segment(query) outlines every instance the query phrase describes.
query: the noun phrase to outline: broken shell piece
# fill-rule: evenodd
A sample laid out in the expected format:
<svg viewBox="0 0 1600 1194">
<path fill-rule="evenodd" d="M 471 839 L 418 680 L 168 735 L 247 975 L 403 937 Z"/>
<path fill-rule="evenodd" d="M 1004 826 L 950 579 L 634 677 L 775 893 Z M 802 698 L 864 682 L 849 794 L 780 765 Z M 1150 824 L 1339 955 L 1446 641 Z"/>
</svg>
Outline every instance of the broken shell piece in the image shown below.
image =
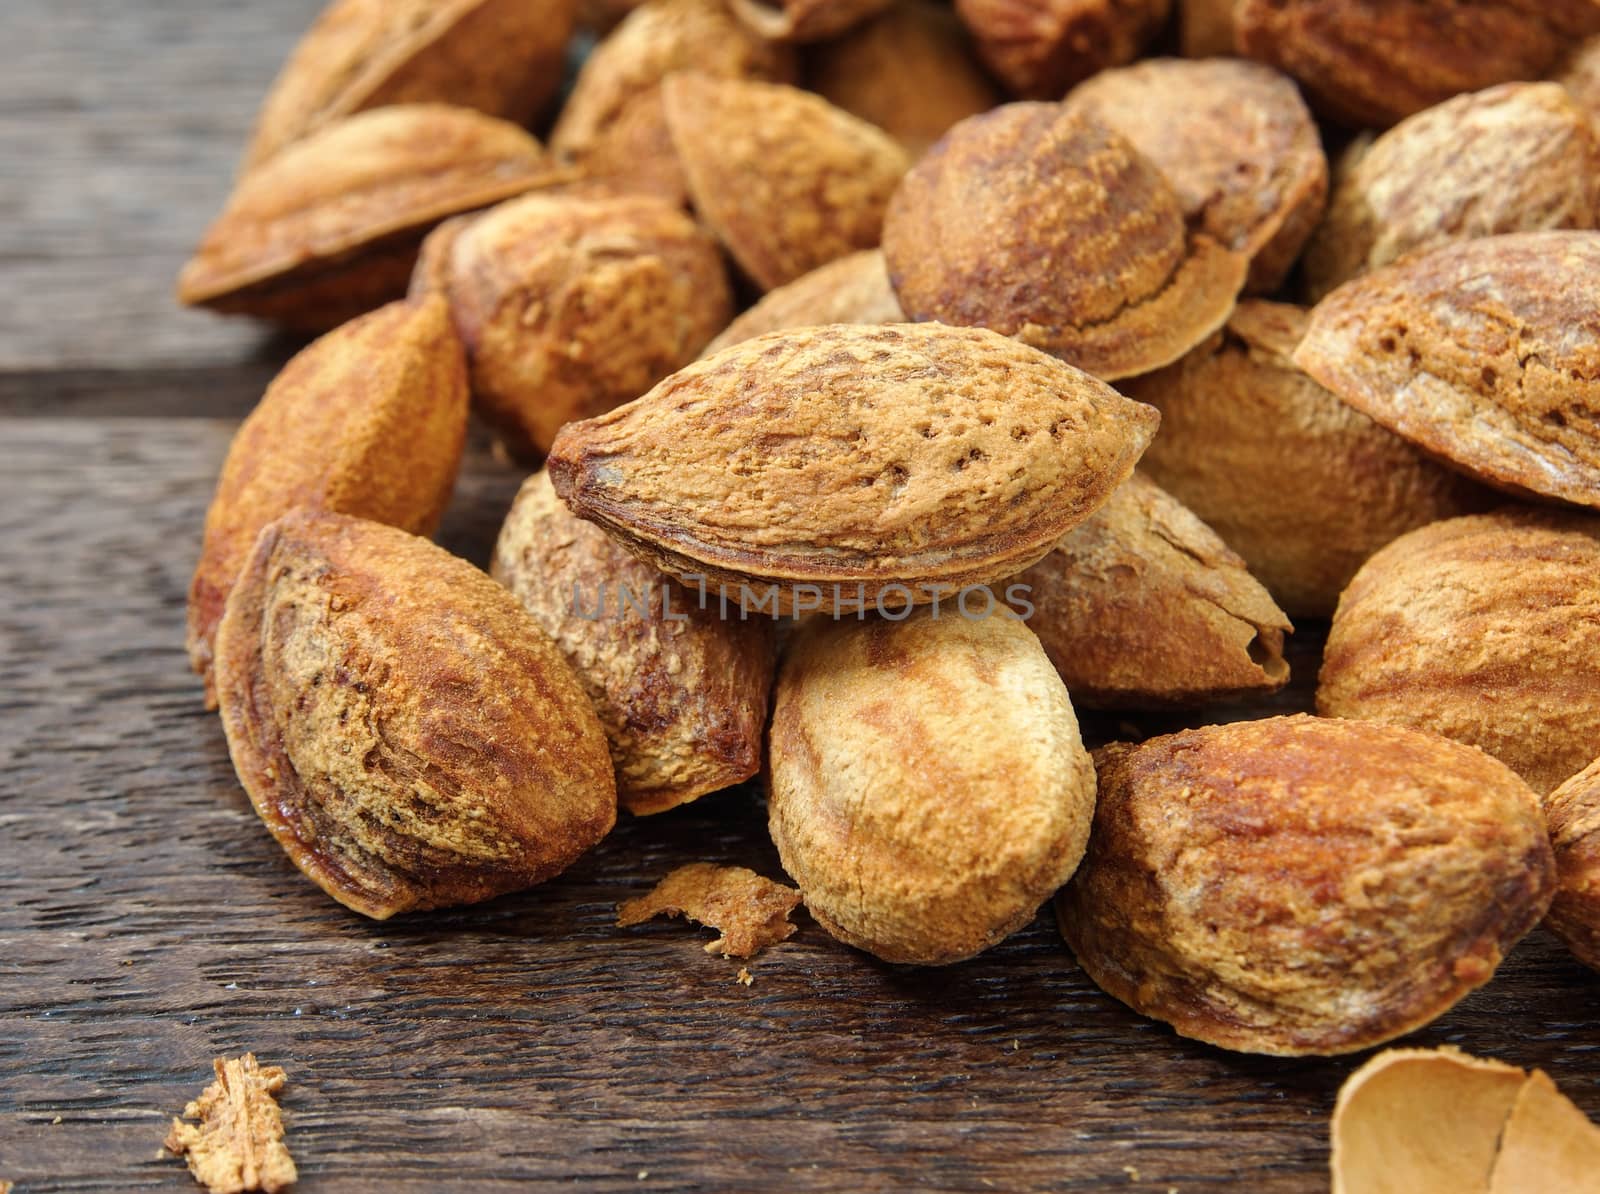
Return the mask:
<svg viewBox="0 0 1600 1194">
<path fill-rule="evenodd" d="M 1600 1133 L 1541 1070 L 1531 1072 L 1445 1046 L 1437 1050 L 1403 1049 L 1383 1051 L 1352 1074 L 1340 1090 L 1331 1126 L 1333 1194 L 1516 1194 L 1523 1192 L 1590 1189 L 1600 1158 Z"/>
<path fill-rule="evenodd" d="M 912 169 L 892 198 L 885 221 L 883 246 L 893 286 L 906 313 L 915 320 L 984 327 L 1010 335 L 1107 381 L 1148 371 L 1174 361 L 1224 324 L 1246 279 L 1248 259 L 1203 234 L 1189 235 L 1182 204 L 1159 169 L 1122 136 L 1083 113 L 1056 104 L 1016 103 L 961 122 Z"/>
<path fill-rule="evenodd" d="M 719 953 L 724 957 L 750 958 L 765 948 L 788 939 L 798 930 L 787 918 L 802 899 L 799 891 L 765 878 L 746 868 L 699 862 L 677 868 L 660 881 L 649 894 L 622 903 L 618 910 L 618 927 L 632 927 L 660 915 L 681 916 L 718 930 L 721 935 L 704 946 L 706 953 Z"/>
<path fill-rule="evenodd" d="M 242 1194 L 251 1190 L 274 1194 L 291 1186 L 297 1179 L 296 1167 L 283 1141 L 284 1129 L 275 1097 L 285 1085 L 286 1073 L 280 1066 L 260 1067 L 252 1052 L 235 1059 L 216 1058 L 213 1063 L 216 1080 L 185 1107 L 184 1116 L 201 1122 L 193 1125 L 174 1118 L 163 1146 L 175 1156 L 186 1158 L 192 1176 L 214 1194 Z"/>
</svg>

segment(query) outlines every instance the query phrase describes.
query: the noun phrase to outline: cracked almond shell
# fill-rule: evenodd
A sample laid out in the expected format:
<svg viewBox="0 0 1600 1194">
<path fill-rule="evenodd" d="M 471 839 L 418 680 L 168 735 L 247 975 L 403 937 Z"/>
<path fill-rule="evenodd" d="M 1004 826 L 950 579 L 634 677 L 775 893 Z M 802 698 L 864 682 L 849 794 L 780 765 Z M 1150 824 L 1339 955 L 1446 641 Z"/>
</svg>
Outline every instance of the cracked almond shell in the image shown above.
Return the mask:
<svg viewBox="0 0 1600 1194">
<path fill-rule="evenodd" d="M 1133 61 L 1166 23 L 1172 0 L 956 0 L 956 12 L 972 35 L 979 56 L 999 80 L 1016 96 L 1031 99 L 1058 99 L 1069 87 L 1101 70 Z"/>
<path fill-rule="evenodd" d="M 184 304 L 257 317 L 297 330 L 321 332 L 404 295 L 424 234 L 445 218 L 499 202 L 548 180 L 553 172 L 539 143 L 515 125 L 468 110 L 440 105 L 404 105 L 362 113 L 319 130 L 243 178 L 179 277 L 178 296 Z"/>
<path fill-rule="evenodd" d="M 204 677 L 208 706 L 215 703 L 212 669 L 214 636 L 229 592 L 262 527 L 294 508 L 321 509 L 365 518 L 424 535 L 433 533 L 449 499 L 462 455 L 468 412 L 468 388 L 463 352 L 441 299 L 392 304 L 341 327 L 305 349 L 287 364 L 233 438 L 206 520 L 204 541 L 189 591 L 187 646 L 193 669 Z"/>
<path fill-rule="evenodd" d="M 681 579 L 704 575 L 748 607 L 772 600 L 789 612 L 801 587 L 817 586 L 827 610 L 852 601 L 931 602 L 929 587 L 983 584 L 1013 575 L 1040 559 L 1062 535 L 1088 517 L 1128 475 L 1156 428 L 1154 412 L 1046 355 L 987 331 L 930 325 L 836 326 L 769 334 L 732 347 L 677 372 L 636 403 L 562 430 L 548 464 L 556 491 L 576 514 L 599 525 L 636 555 Z"/>
<path fill-rule="evenodd" d="M 574 517 L 558 500 L 544 471 L 525 482 L 501 530 L 493 560 L 491 575 L 507 586 L 559 648 L 590 697 L 606 731 L 616 769 L 619 802 L 635 815 L 661 812 L 752 777 L 759 768 L 769 691 L 775 666 L 772 620 L 723 617 L 714 602 L 702 608 L 697 593 L 683 588 L 623 550 L 597 528 Z"/>
<path fill-rule="evenodd" d="M 1490 978 L 1504 955 L 1544 914 L 1555 888 L 1555 868 L 1536 797 L 1510 770 L 1476 749 L 1401 727 L 1294 716 L 1213 726 L 1095 752 L 1100 792 L 1087 855 L 1056 904 L 1063 932 L 1084 970 L 1104 990 L 1144 1015 L 1172 1024 L 1179 1034 L 1233 1050 L 1280 1055 L 1332 1055 L 1368 1048 L 1428 1024 Z"/>
<path fill-rule="evenodd" d="M 832 324 L 880 324 L 905 322 L 905 317 L 891 288 L 881 250 L 863 250 L 832 261 L 768 293 L 726 327 L 707 347 L 703 355 L 710 355 L 722 349 L 769 332 Z"/>
<path fill-rule="evenodd" d="M 468 352 L 475 403 L 517 456 L 527 457 L 547 450 L 563 423 L 599 414 L 631 400 L 695 357 L 732 316 L 732 296 L 722 256 L 709 236 L 680 210 L 646 195 L 534 194 L 505 203 L 469 222 L 440 230 L 438 245 L 429 244 L 418 272 L 419 289 L 441 286 Z"/>
<path fill-rule="evenodd" d="M 1027 620 L 1080 708 L 1141 708 L 1198 704 L 1277 689 L 1290 678 L 1281 650 L 1291 623 L 1236 554 L 1187 508 L 1137 472 L 1085 523 L 1063 537 L 1046 557 L 1016 578 L 1035 610 Z"/>
<path fill-rule="evenodd" d="M 782 84 L 710 78 L 680 72 L 661 85 L 668 123 L 685 174 L 693 206 L 743 271 L 762 290 L 771 290 L 849 252 L 878 246 L 887 201 L 910 163 L 905 151 L 891 136 L 809 93 Z"/>
<path fill-rule="evenodd" d="M 894 288 L 906 313 L 914 319 L 990 328 L 1044 350 L 1106 381 L 1142 373 L 1172 362 L 1224 323 L 1246 278 L 1248 259 L 1187 228 L 1181 202 L 1157 167 L 1120 134 L 1060 104 L 1012 104 L 960 123 L 913 168 L 893 197 L 885 223 L 883 246 Z"/>
<path fill-rule="evenodd" d="M 611 830 L 617 798 L 604 732 L 584 691 L 558 650 L 509 592 L 469 564 L 406 532 L 342 515 L 296 511 L 264 528 L 229 601 L 218 638 L 216 670 L 223 722 L 235 768 L 259 815 L 298 868 L 340 903 L 371 918 L 475 902 L 535 885 L 559 873 Z"/>
<path fill-rule="evenodd" d="M 769 827 L 785 869 L 800 888 L 813 918 L 838 939 L 893 963 L 942 964 L 959 961 L 994 945 L 1032 920 L 1042 902 L 1070 876 L 1082 856 L 1094 807 L 1095 781 L 1067 692 L 1031 631 L 1005 612 L 971 619 L 948 607 L 937 615 L 923 608 L 902 621 L 814 618 L 801 628 L 782 661 L 770 737 Z"/>
<path fill-rule="evenodd" d="M 1576 36 L 1600 31 L 1600 10 L 1589 0 L 1556 0 L 1536 4 L 1521 0 L 1238 0 L 1233 15 L 1237 45 L 1242 54 L 1272 65 L 1295 77 L 1318 112 L 1349 126 L 1383 128 L 1459 93 L 1479 90 L 1497 83 L 1543 77 Z"/>
<path fill-rule="evenodd" d="M 1495 513 L 1446 520 L 1409 533 L 1374 555 L 1345 590 L 1330 629 L 1317 691 L 1317 710 L 1325 716 L 1355 718 L 1426 729 L 1477 746 L 1510 766 L 1540 793 L 1547 793 L 1591 762 L 1600 733 L 1600 516 L 1510 508 Z"/>
<path fill-rule="evenodd" d="M 887 11 L 844 35 L 813 47 L 806 59 L 806 84 L 836 106 L 890 133 L 917 157 L 958 121 L 997 106 L 1001 97 L 973 57 L 964 31 L 950 9 L 928 0 L 898 0 Z"/>
<path fill-rule="evenodd" d="M 1190 225 L 1222 245 L 1250 257 L 1249 292 L 1272 292 L 1281 285 L 1322 215 L 1328 187 L 1328 166 L 1318 129 L 1291 79 L 1265 66 L 1230 58 L 1204 60 L 1154 59 L 1096 75 L 1073 90 L 1066 102 L 1122 134 L 1166 176 Z"/>
<path fill-rule="evenodd" d="M 1126 395 L 1162 411 L 1162 428 L 1140 466 L 1221 536 L 1291 616 L 1330 617 L 1345 586 L 1373 553 L 1402 534 L 1439 519 L 1480 511 L 1496 503 L 1497 495 L 1423 456 L 1409 443 L 1334 396 L 1292 364 L 1291 356 L 1305 332 L 1306 311 L 1286 304 L 1249 300 L 1239 304 L 1224 333 L 1170 367 L 1126 383 Z"/>
<path fill-rule="evenodd" d="M 651 0 L 633 11 L 587 57 L 549 138 L 552 151 L 581 164 L 588 176 L 608 179 L 621 188 L 642 191 L 681 205 L 686 199 L 686 185 L 668 129 L 660 91 L 661 82 L 672 73 L 687 70 L 714 77 L 790 81 L 797 70 L 792 50 L 757 37 L 736 20 L 721 0 Z"/>
<path fill-rule="evenodd" d="M 293 142 L 358 111 L 419 102 L 449 103 L 520 123 L 528 121 L 555 95 L 561 81 L 566 45 L 573 28 L 574 0 L 336 0 L 320 16 L 298 45 L 264 100 L 245 162 L 252 169 Z"/>
<path fill-rule="evenodd" d="M 1394 261 L 1407 252 L 1447 242 L 1521 231 L 1594 228 L 1600 221 L 1600 138 L 1587 115 L 1554 83 L 1511 83 L 1451 99 L 1400 122 L 1342 168 L 1324 221 L 1307 247 L 1304 268 L 1308 294 L 1316 300 L 1351 278 Z"/>
<path fill-rule="evenodd" d="M 1594 318 L 1600 263 L 1600 232 L 1533 232 L 1456 242 L 1420 252 L 1345 284 L 1316 306 L 1294 363 L 1346 402 L 1454 467 L 1503 490 L 1600 508 L 1600 325 Z"/>
<path fill-rule="evenodd" d="M 1600 757 L 1591 764 L 1564 783 L 1545 800 L 1545 813 L 1559 876 L 1558 891 L 1544 923 L 1583 964 L 1600 971 Z"/>
</svg>

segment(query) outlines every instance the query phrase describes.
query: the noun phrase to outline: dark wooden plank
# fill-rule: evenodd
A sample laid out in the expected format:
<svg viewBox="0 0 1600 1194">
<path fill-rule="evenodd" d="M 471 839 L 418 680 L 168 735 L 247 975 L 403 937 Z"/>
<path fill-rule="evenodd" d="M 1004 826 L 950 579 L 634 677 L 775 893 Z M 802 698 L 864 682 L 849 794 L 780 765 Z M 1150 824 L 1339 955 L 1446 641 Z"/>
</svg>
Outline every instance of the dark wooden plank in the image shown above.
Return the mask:
<svg viewBox="0 0 1600 1194">
<path fill-rule="evenodd" d="M 0 322 L 0 370 L 214 363 L 250 354 L 264 333 L 250 324 L 176 309 L 172 294 L 177 271 L 226 196 L 256 106 L 291 45 L 321 6 L 321 0 L 163 0 L 136 4 L 121 0 L 6 0 L 0 26 L 6 40 L 6 66 L 0 86 L 0 268 L 7 296 Z"/>
<path fill-rule="evenodd" d="M 233 777 L 217 721 L 202 712 L 181 652 L 183 597 L 203 509 L 231 427 L 211 420 L 0 419 L 0 1129 L 0 1174 L 31 1192 L 193 1188 L 179 1163 L 155 1156 L 167 1119 L 205 1082 L 211 1056 L 251 1049 L 290 1070 L 287 1117 L 306 1192 L 579 1187 L 601 1190 L 1065 1189 L 1310 1191 L 1325 1188 L 1326 1117 L 1338 1084 L 1360 1059 L 1297 1062 L 1235 1056 L 1182 1040 L 1100 994 L 1077 969 L 1046 916 L 971 963 L 939 970 L 889 967 L 835 943 L 813 924 L 753 965 L 754 986 L 733 983 L 737 965 L 701 953 L 706 934 L 677 924 L 615 930 L 612 907 L 678 863 L 704 857 L 779 873 L 756 795 L 731 791 L 660 818 L 627 822 L 589 858 L 546 887 L 477 908 L 371 924 L 343 911 L 298 876 L 257 823 Z M 1488 987 L 1416 1037 L 1545 1067 L 1590 1114 L 1600 1114 L 1600 1038 L 1593 977 L 1536 933 Z M 444 540 L 481 563 L 518 478 L 475 455 Z M 1304 705 L 1315 650 L 1296 650 L 1302 679 L 1285 703 Z"/>
</svg>

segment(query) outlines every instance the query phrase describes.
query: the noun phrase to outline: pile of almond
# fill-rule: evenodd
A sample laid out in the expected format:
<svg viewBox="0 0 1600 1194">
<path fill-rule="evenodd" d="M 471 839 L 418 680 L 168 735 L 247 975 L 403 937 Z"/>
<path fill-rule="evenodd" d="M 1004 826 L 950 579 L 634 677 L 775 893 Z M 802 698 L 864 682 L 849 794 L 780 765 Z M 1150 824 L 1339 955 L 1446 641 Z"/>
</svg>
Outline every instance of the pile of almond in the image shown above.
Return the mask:
<svg viewBox="0 0 1600 1194">
<path fill-rule="evenodd" d="M 1188 1036 L 1246 1052 L 1325 1055 L 1369 1048 L 1430 1022 L 1489 977 L 1542 918 L 1591 966 L 1600 963 L 1600 41 L 1593 0 L 955 0 L 439 0 L 336 0 L 302 41 L 268 97 L 233 196 L 181 277 L 182 300 L 324 334 L 290 362 L 237 434 L 209 514 L 189 606 L 189 648 L 255 809 L 297 866 L 336 900 L 373 918 L 482 900 L 555 877 L 629 814 L 657 814 L 761 775 L 774 843 L 813 920 L 839 940 L 895 963 L 952 964 L 1003 941 L 1051 899 L 1078 963 L 1106 992 Z M 1314 716 L 1232 722 L 1088 752 L 1074 708 L 1199 708 L 1284 686 L 1290 618 L 1331 619 Z M 472 409 L 530 469 L 486 573 L 428 542 L 450 498 Z M 639 910 L 687 911 L 739 940 L 788 936 L 786 889 L 705 868 Z M 727 925 L 747 891 L 760 933 Z"/>
</svg>

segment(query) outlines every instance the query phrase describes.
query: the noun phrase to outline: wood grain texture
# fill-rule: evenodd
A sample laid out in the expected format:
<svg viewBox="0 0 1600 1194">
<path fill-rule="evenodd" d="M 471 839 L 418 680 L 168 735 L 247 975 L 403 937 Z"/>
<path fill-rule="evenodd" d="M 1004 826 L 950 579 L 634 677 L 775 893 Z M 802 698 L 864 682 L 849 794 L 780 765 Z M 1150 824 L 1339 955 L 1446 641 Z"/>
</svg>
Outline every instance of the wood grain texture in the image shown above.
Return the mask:
<svg viewBox="0 0 1600 1194">
<path fill-rule="evenodd" d="M 707 932 L 675 922 L 615 930 L 614 907 L 681 863 L 703 858 L 779 873 L 757 796 L 743 789 L 621 827 L 593 854 L 551 885 L 472 909 L 370 923 L 340 909 L 294 871 L 251 813 L 182 654 L 183 598 L 204 508 L 231 426 L 211 419 L 0 418 L 0 1126 L 0 1172 L 25 1192 L 194 1188 L 180 1163 L 155 1156 L 168 1119 L 208 1081 L 210 1057 L 250 1049 L 290 1072 L 284 1110 L 304 1192 L 575 1187 L 598 1190 L 1063 1189 L 1315 1191 L 1326 1188 L 1326 1120 L 1338 1083 L 1361 1059 L 1297 1062 L 1234 1056 L 1183 1040 L 1100 994 L 1079 971 L 1045 915 L 999 948 L 953 969 L 892 968 L 836 944 L 802 914 L 798 936 L 754 961 L 751 988 L 733 982 L 738 964 L 703 954 Z M 1594 980 L 1541 931 L 1518 948 L 1495 981 L 1409 1043 L 1445 1043 L 1547 1069 L 1587 1113 L 1600 1114 Z M 518 477 L 474 455 L 441 541 L 483 564 Z M 1300 680 L 1272 708 L 1308 708 L 1315 633 L 1291 652 Z M 1091 719 L 1095 738 L 1167 730 L 1180 718 Z"/>
</svg>

